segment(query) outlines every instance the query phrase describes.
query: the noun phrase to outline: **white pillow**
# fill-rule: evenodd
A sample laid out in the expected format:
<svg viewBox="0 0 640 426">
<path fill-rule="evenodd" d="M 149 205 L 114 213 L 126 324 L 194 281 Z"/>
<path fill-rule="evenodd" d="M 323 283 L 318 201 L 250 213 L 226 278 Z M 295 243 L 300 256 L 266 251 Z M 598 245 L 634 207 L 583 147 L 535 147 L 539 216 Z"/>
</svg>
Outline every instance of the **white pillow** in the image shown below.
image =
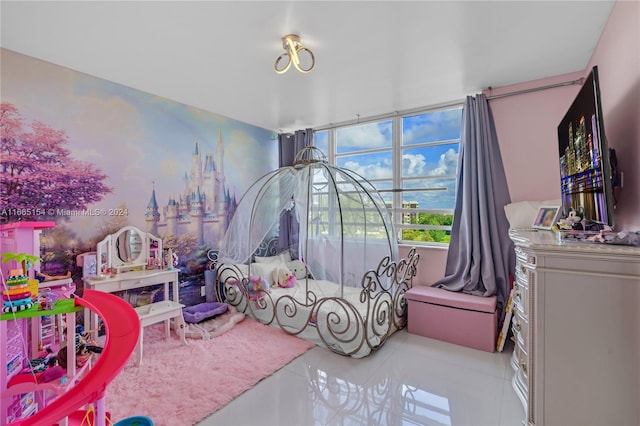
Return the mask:
<svg viewBox="0 0 640 426">
<path fill-rule="evenodd" d="M 250 275 L 256 275 L 261 277 L 268 281 L 271 285 L 275 284 L 273 277 L 273 272 L 278 269 L 288 269 L 285 263 L 279 258 L 278 258 L 269 262 L 257 263 L 251 263 L 249 270 Z"/>
<path fill-rule="evenodd" d="M 284 262 L 289 262 L 292 260 L 291 257 L 290 252 L 287 250 L 275 256 L 264 257 L 256 256 L 254 257 L 254 261 L 257 263 L 261 263 Z"/>
<path fill-rule="evenodd" d="M 504 206 L 505 213 L 510 224 L 510 228 L 514 229 L 531 228 L 541 206 L 561 206 L 561 200 L 557 200 L 537 201 L 524 201 L 508 204 Z"/>
</svg>

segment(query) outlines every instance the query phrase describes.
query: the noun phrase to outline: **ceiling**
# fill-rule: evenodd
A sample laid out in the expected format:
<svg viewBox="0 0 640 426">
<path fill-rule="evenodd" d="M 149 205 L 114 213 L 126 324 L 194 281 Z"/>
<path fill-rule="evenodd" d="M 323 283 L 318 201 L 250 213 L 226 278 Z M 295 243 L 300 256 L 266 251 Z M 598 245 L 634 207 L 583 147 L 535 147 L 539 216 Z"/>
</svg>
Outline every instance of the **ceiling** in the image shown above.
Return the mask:
<svg viewBox="0 0 640 426">
<path fill-rule="evenodd" d="M 264 128 L 280 132 L 327 125 L 458 101 L 489 87 L 498 87 L 586 69 L 612 8 L 614 1 L 193 1 L 41 1 L 1 1 L 1 47 Z M 281 76 L 273 71 L 274 61 L 283 51 L 281 37 L 292 32 L 299 35 L 304 46 L 314 51 L 317 66 L 305 75 L 292 68 Z"/>
</svg>

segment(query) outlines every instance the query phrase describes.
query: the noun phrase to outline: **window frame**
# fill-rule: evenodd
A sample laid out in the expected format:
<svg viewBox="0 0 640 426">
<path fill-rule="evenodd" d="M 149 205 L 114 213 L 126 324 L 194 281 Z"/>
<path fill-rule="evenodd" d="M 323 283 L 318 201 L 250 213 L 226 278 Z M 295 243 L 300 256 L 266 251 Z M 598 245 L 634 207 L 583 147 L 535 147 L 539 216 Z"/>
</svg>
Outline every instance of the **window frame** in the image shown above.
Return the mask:
<svg viewBox="0 0 640 426">
<path fill-rule="evenodd" d="M 336 165 L 339 158 L 353 156 L 371 154 L 390 151 L 392 158 L 392 178 L 366 178 L 377 188 L 379 183 L 389 184 L 392 189 L 388 190 L 380 190 L 386 202 L 388 198 L 384 196 L 391 191 L 391 213 L 399 244 L 425 246 L 448 247 L 450 242 L 419 241 L 415 240 L 405 240 L 401 238 L 404 229 L 421 230 L 442 230 L 451 232 L 452 226 L 444 225 L 428 225 L 404 223 L 405 214 L 444 214 L 453 216 L 455 208 L 447 209 L 412 208 L 403 206 L 403 193 L 412 191 L 435 190 L 438 189 L 422 188 L 403 190 L 405 182 L 413 180 L 452 178 L 457 182 L 460 171 L 457 166 L 455 175 L 446 175 L 434 177 L 427 175 L 403 177 L 403 151 L 408 150 L 434 146 L 458 143 L 458 156 L 460 152 L 461 139 L 451 139 L 403 144 L 403 119 L 409 117 L 456 109 L 462 110 L 463 102 L 458 102 L 443 106 L 414 110 L 387 116 L 380 116 L 365 120 L 327 126 L 314 130 L 314 134 L 326 132 L 327 138 L 326 147 L 322 147 L 330 164 Z M 362 149 L 346 152 L 337 153 L 337 137 L 338 129 L 376 123 L 380 123 L 391 120 L 391 147 Z"/>
</svg>

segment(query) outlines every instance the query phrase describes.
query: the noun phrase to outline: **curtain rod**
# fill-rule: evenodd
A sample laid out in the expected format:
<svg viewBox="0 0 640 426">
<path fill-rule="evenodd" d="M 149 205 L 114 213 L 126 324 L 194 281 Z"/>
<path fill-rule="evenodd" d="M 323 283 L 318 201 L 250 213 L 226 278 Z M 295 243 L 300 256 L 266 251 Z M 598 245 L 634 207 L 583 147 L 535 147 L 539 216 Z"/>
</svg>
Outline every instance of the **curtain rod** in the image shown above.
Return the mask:
<svg viewBox="0 0 640 426">
<path fill-rule="evenodd" d="M 464 104 L 465 99 L 434 105 L 427 107 L 422 107 L 373 116 L 365 118 L 360 118 L 359 114 L 357 119 L 336 123 L 331 123 L 313 128 L 314 131 L 318 131 L 327 130 L 332 128 L 366 123 L 404 115 L 415 114 L 432 110 L 447 108 Z M 499 98 L 518 95 L 542 90 L 578 84 L 582 85 L 586 79 L 581 78 L 580 79 L 542 86 L 491 96 L 487 96 L 487 100 L 497 99 Z M 491 90 L 493 87 L 489 87 L 485 90 Z"/>
<path fill-rule="evenodd" d="M 578 84 L 583 85 L 585 80 L 584 78 L 580 78 L 580 79 L 542 86 L 530 88 L 512 92 L 509 92 L 492 96 L 486 96 L 487 100 L 489 100 L 518 95 L 543 90 L 560 87 Z M 493 88 L 489 87 L 485 90 L 490 90 Z"/>
</svg>

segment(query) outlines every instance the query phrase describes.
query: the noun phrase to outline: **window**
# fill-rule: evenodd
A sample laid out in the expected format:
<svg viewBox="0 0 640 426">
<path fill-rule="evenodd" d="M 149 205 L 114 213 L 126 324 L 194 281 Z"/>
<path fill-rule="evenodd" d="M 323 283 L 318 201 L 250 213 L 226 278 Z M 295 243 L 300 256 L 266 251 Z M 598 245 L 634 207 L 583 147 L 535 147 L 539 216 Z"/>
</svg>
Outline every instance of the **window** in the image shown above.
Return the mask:
<svg viewBox="0 0 640 426">
<path fill-rule="evenodd" d="M 331 128 L 315 132 L 315 145 L 326 154 L 330 163 L 352 170 L 367 179 L 376 187 L 391 210 L 400 242 L 426 242 L 449 243 L 455 201 L 462 111 L 461 107 L 428 111 L 358 124 Z"/>
</svg>

